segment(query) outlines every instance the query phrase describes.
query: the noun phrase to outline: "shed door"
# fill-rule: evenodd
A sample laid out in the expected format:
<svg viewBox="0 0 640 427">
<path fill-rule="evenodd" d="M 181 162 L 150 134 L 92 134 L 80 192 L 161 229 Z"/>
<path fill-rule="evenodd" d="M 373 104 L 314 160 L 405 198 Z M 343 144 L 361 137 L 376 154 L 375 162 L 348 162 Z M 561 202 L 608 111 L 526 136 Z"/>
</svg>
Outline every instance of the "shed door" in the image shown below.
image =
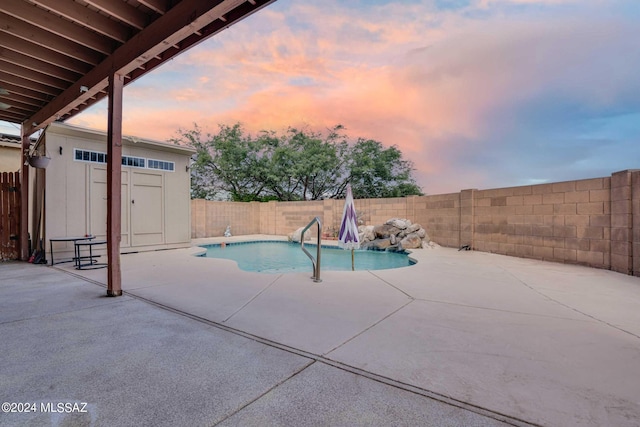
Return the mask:
<svg viewBox="0 0 640 427">
<path fill-rule="evenodd" d="M 132 246 L 138 246 L 158 244 L 162 244 L 164 240 L 163 232 L 164 228 L 164 223 L 163 176 L 161 173 L 132 171 L 131 211 L 132 235 Z"/>
<path fill-rule="evenodd" d="M 90 168 L 91 180 L 90 195 L 88 207 L 88 216 L 90 219 L 90 233 L 96 236 L 100 240 L 106 239 L 107 229 L 107 169 L 103 166 L 93 166 Z M 121 247 L 125 247 L 129 246 L 129 213 L 128 209 L 129 203 L 129 171 L 122 171 L 121 180 Z"/>
</svg>

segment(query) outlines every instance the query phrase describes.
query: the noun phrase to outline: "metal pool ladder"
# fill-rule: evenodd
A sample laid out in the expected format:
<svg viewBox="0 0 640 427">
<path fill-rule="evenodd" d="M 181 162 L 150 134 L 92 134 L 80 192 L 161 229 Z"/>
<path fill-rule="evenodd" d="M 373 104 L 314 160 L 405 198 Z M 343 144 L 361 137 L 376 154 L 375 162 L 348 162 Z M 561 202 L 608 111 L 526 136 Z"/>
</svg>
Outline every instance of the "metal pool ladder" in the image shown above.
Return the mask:
<svg viewBox="0 0 640 427">
<path fill-rule="evenodd" d="M 321 282 L 320 275 L 321 248 L 321 232 L 322 226 L 321 221 L 319 217 L 315 217 L 302 231 L 301 236 L 301 248 L 304 253 L 311 259 L 313 267 L 313 274 L 312 279 L 316 282 Z M 317 251 L 315 260 L 312 255 L 304 246 L 304 237 L 305 233 L 315 222 L 318 228 L 317 233 Z"/>
</svg>

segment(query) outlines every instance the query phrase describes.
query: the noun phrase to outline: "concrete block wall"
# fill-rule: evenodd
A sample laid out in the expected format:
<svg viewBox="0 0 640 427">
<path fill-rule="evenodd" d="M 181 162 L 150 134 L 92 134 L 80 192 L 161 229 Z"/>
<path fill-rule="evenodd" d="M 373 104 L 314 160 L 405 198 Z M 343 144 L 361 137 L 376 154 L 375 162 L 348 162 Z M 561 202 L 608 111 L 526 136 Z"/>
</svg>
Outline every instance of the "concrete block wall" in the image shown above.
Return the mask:
<svg viewBox="0 0 640 427">
<path fill-rule="evenodd" d="M 360 220 L 366 225 L 375 225 L 382 224 L 391 218 L 409 218 L 412 214 L 412 198 L 389 198 L 385 199 L 358 199 L 353 201 Z M 338 225 L 341 219 L 344 205 L 344 200 L 336 200 L 332 201 L 339 207 L 339 213 L 336 220 Z"/>
<path fill-rule="evenodd" d="M 191 207 L 192 229 L 192 238 L 198 238 L 224 235 L 227 226 L 231 226 L 231 231 L 232 235 L 237 235 L 256 234 L 260 233 L 259 222 L 261 217 L 260 212 L 260 203 L 256 202 L 247 203 L 237 202 L 218 202 L 202 200 L 191 200 Z"/>
<path fill-rule="evenodd" d="M 610 200 L 610 178 L 595 179 L 486 190 L 475 190 L 474 195 L 475 209 L 472 247 L 477 250 L 536 259 L 583 264 L 601 268 L 608 268 L 610 256 L 610 226 L 609 222 Z"/>
<path fill-rule="evenodd" d="M 421 208 L 424 202 L 425 210 L 425 218 L 423 219 L 419 216 L 415 222 L 420 223 L 425 229 L 432 240 L 443 246 L 452 247 L 460 247 L 460 193 L 448 193 L 450 194 L 434 195 L 421 197 L 419 203 Z"/>
<path fill-rule="evenodd" d="M 275 215 L 276 221 L 274 234 L 279 235 L 289 235 L 299 228 L 307 225 L 316 216 L 320 217 L 321 221 L 323 220 L 324 205 L 324 201 L 308 201 L 304 202 L 282 202 L 276 203 Z M 317 228 L 315 225 L 310 229 L 312 236 L 317 236 Z"/>
<path fill-rule="evenodd" d="M 640 276 L 640 170 L 625 170 L 607 177 L 525 186 L 481 190 L 469 189 L 447 194 L 384 199 L 357 199 L 354 203 L 363 224 L 377 225 L 395 217 L 406 218 L 423 226 L 433 241 L 448 248 L 469 245 L 475 250 L 528 258 L 585 265 Z M 193 237 L 221 236 L 227 224 L 231 224 L 233 234 L 260 234 L 288 235 L 317 216 L 323 221 L 323 232 L 331 234 L 338 232 L 344 204 L 344 200 L 332 200 L 301 202 L 236 203 L 193 200 L 192 205 L 192 217 Z"/>
</svg>

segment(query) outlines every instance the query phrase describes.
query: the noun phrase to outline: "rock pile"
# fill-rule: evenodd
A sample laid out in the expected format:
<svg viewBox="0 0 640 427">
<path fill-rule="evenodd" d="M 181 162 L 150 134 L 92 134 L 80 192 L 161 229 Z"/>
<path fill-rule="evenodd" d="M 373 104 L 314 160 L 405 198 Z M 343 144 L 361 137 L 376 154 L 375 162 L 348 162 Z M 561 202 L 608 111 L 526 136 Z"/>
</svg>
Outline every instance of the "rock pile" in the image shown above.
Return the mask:
<svg viewBox="0 0 640 427">
<path fill-rule="evenodd" d="M 431 241 L 424 228 L 419 224 L 413 224 L 409 219 L 391 218 L 384 225 L 368 226 L 359 226 L 359 236 L 362 249 L 383 250 L 398 250 L 422 248 L 434 248 L 438 245 Z"/>
</svg>

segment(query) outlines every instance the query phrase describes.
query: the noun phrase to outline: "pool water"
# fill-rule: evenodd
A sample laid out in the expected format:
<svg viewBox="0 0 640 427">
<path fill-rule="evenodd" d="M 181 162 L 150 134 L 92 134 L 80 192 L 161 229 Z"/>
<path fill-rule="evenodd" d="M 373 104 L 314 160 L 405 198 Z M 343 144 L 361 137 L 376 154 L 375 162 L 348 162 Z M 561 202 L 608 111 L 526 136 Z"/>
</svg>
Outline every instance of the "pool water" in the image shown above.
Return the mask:
<svg viewBox="0 0 640 427">
<path fill-rule="evenodd" d="M 224 248 L 219 244 L 202 245 L 206 250 L 205 257 L 229 259 L 237 262 L 239 268 L 245 271 L 268 273 L 299 272 L 312 272 L 312 262 L 302 251 L 299 243 L 294 243 L 279 241 L 258 241 L 253 242 L 227 243 Z M 362 250 L 355 250 L 354 257 L 356 270 L 376 270 L 406 267 L 416 263 L 405 253 Z M 321 249 L 321 271 L 327 270 L 340 271 L 351 271 L 351 251 L 323 245 Z M 317 245 L 305 244 L 305 248 L 315 257 Z"/>
</svg>

